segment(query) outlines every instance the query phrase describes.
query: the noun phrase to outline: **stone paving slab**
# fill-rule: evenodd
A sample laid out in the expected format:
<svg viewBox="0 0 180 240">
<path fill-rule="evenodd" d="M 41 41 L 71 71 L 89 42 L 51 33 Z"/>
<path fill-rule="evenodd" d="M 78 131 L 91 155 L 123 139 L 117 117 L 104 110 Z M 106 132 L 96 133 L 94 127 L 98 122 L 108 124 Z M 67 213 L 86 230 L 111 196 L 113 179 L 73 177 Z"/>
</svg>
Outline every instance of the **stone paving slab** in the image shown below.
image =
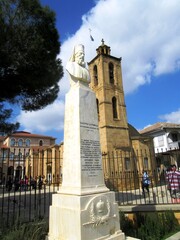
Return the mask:
<svg viewBox="0 0 180 240">
<path fill-rule="evenodd" d="M 177 233 L 166 239 L 167 240 L 180 240 L 180 232 Z"/>
</svg>

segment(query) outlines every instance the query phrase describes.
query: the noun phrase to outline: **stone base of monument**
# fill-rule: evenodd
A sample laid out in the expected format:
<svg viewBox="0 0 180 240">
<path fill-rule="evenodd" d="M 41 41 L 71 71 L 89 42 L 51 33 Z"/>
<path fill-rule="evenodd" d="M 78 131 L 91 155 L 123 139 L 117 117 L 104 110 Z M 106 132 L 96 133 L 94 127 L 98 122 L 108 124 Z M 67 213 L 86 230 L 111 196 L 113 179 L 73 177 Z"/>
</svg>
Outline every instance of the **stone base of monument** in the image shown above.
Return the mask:
<svg viewBox="0 0 180 240">
<path fill-rule="evenodd" d="M 120 226 L 118 206 L 115 200 L 115 194 L 108 189 L 105 185 L 102 163 L 102 157 L 100 145 L 100 140 L 98 122 L 97 106 L 95 94 L 86 84 L 79 81 L 74 85 L 66 95 L 65 108 L 64 142 L 63 165 L 63 181 L 58 193 L 53 195 L 52 206 L 50 206 L 49 229 L 48 240 L 124 240 L 125 238 L 124 233 L 120 230 Z"/>
<path fill-rule="evenodd" d="M 106 193 L 87 195 L 81 196 L 75 195 L 71 195 L 58 193 L 53 195 L 53 200 L 52 205 L 50 208 L 50 220 L 48 240 L 113 240 L 124 240 L 125 238 L 124 233 L 120 229 L 120 225 L 118 211 L 118 206 L 115 200 L 113 191 Z"/>
</svg>

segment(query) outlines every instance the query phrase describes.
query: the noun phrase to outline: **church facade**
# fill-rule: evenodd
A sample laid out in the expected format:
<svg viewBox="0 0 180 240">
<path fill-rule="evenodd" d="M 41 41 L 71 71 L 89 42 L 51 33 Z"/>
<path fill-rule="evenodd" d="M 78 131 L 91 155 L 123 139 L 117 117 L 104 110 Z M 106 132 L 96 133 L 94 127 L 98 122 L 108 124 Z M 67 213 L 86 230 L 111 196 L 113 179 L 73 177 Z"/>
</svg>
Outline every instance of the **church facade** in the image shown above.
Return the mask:
<svg viewBox="0 0 180 240">
<path fill-rule="evenodd" d="M 109 175 L 114 175 L 119 173 L 132 172 L 132 171 L 140 173 L 144 170 L 150 171 L 154 171 L 156 167 L 153 143 L 152 138 L 142 136 L 133 126 L 128 123 L 123 85 L 121 63 L 122 59 L 112 56 L 110 47 L 104 44 L 102 39 L 102 43 L 96 50 L 97 55 L 88 63 L 91 80 L 90 86 L 96 95 L 97 109 L 99 120 L 99 126 L 101 147 L 105 172 Z"/>
</svg>

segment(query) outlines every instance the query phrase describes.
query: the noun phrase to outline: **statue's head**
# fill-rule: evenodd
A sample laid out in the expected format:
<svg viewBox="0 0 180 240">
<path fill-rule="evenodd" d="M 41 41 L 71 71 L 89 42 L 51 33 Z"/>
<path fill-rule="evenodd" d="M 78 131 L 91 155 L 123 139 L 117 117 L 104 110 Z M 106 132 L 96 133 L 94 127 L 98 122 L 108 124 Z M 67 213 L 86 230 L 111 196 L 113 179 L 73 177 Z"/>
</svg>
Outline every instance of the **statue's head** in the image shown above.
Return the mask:
<svg viewBox="0 0 180 240">
<path fill-rule="evenodd" d="M 73 55 L 71 56 L 70 61 L 75 62 L 82 66 L 83 67 L 85 67 L 84 56 L 85 56 L 84 51 L 84 46 L 85 45 L 79 44 L 75 46 L 73 51 Z"/>
<path fill-rule="evenodd" d="M 79 44 L 75 46 L 74 49 L 74 53 L 77 54 L 79 52 L 83 52 L 84 54 L 84 45 L 80 44 Z"/>
</svg>

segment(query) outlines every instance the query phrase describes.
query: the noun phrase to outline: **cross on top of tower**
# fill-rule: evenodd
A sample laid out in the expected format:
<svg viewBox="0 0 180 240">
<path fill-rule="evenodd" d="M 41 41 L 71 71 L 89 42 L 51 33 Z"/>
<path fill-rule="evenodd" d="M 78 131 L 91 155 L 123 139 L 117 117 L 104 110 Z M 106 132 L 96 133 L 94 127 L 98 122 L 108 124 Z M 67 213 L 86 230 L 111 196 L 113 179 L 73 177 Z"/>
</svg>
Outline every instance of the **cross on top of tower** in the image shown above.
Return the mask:
<svg viewBox="0 0 180 240">
<path fill-rule="evenodd" d="M 98 55 L 101 54 L 106 55 L 110 55 L 110 47 L 104 44 L 104 39 L 101 40 L 102 44 L 96 49 Z"/>
</svg>

